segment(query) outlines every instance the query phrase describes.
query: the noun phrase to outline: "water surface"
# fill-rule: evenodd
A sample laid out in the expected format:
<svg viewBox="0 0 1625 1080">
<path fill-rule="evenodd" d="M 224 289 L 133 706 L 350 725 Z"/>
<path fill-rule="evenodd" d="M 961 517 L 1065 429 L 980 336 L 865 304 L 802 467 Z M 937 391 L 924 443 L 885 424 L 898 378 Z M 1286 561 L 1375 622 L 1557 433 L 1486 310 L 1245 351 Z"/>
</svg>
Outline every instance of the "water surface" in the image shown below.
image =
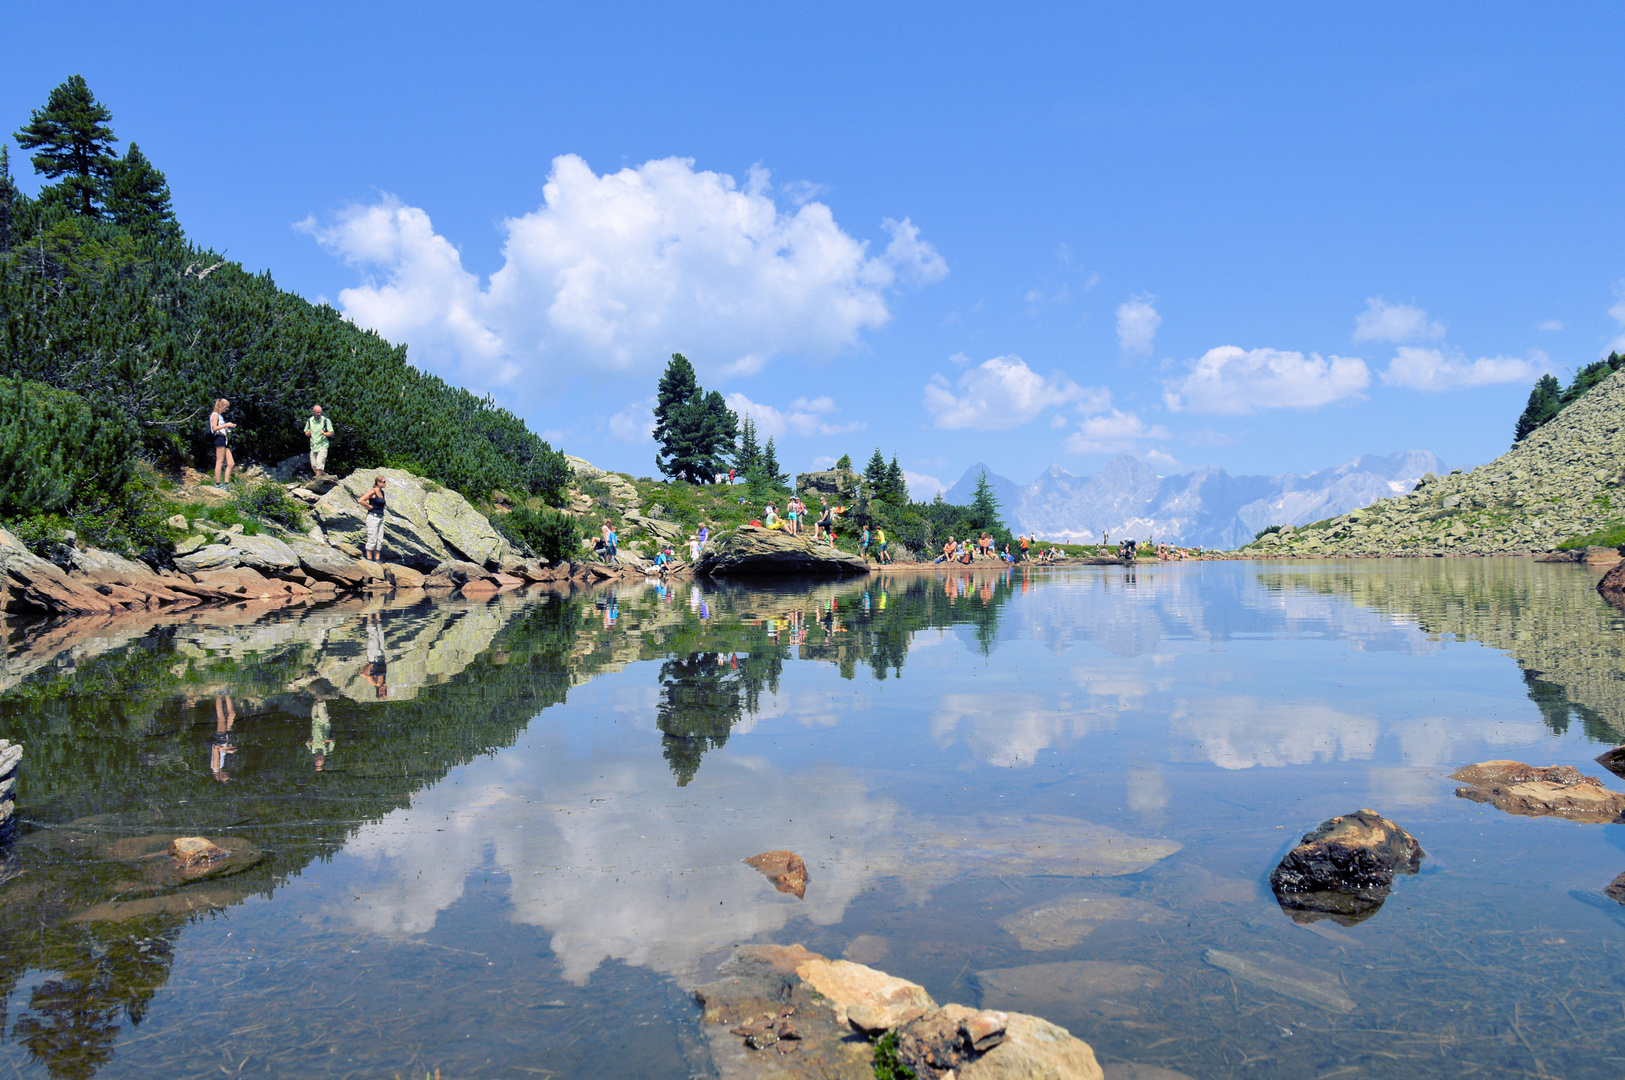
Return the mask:
<svg viewBox="0 0 1625 1080">
<path fill-rule="evenodd" d="M 0 735 L 26 743 L 17 835 L 0 875 L 1 1070 L 29 1076 L 441 1076 L 684 1077 L 709 1074 L 689 992 L 737 942 L 798 942 L 921 982 L 938 999 L 1031 1011 L 1069 1027 L 1107 1063 L 1142 1062 L 1200 1077 L 1618 1076 L 1625 1068 L 1625 909 L 1600 892 L 1625 866 L 1625 828 L 1516 817 L 1455 797 L 1451 770 L 1489 757 L 1578 766 L 1621 787 L 1589 759 L 1625 736 L 1625 616 L 1598 600 L 1587 570 L 1515 560 L 1419 560 L 955 572 L 783 589 L 628 586 L 596 593 L 507 595 L 488 603 L 394 603 L 212 613 L 14 632 L 0 686 Z M 1267 888 L 1268 872 L 1305 830 L 1365 806 L 1411 830 L 1428 854 L 1375 916 L 1350 926 L 1288 919 Z M 246 840 L 266 853 L 249 871 L 178 887 L 157 884 L 133 851 L 154 838 L 195 833 Z M 806 897 L 781 893 L 741 859 L 785 847 L 807 860 Z"/>
</svg>

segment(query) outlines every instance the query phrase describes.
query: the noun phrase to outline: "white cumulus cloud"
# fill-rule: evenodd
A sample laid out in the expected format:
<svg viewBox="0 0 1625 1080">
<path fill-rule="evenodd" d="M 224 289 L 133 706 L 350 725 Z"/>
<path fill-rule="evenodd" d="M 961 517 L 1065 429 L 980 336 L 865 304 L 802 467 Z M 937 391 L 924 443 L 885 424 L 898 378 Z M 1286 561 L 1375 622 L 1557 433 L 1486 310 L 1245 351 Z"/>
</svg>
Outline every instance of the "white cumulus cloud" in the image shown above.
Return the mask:
<svg viewBox="0 0 1625 1080">
<path fill-rule="evenodd" d="M 813 399 L 799 398 L 785 410 L 752 401 L 744 393 L 735 392 L 727 396 L 728 407 L 742 418 L 748 416 L 753 418 L 760 439 L 781 438 L 788 434 L 803 436 L 841 434 L 861 429 L 865 424 L 857 421 L 839 423 L 832 421 L 831 414 L 837 411 L 833 398 L 823 396 Z"/>
<path fill-rule="evenodd" d="M 952 385 L 942 375 L 934 375 L 924 389 L 923 405 L 936 427 L 947 429 L 1007 430 L 1027 423 L 1047 409 L 1075 404 L 1089 412 L 1110 407 L 1109 390 L 1081 386 L 1060 372 L 1044 377 L 1033 371 L 1018 355 L 995 357 L 967 371 Z"/>
<path fill-rule="evenodd" d="M 776 203 L 765 170 L 753 169 L 743 189 L 725 174 L 696 170 L 690 159 L 668 158 L 599 176 L 577 155 L 554 158 L 538 210 L 505 221 L 504 265 L 485 282 L 463 268 L 458 250 L 434 230 L 427 212 L 386 195 L 375 205 L 348 207 L 331 224 L 301 223 L 325 248 L 369 274 L 361 285 L 341 291 L 338 303 L 349 319 L 411 345 L 415 361 L 475 383 L 533 386 L 561 375 L 590 371 L 611 374 L 657 369 L 673 351 L 684 351 L 705 370 L 753 371 L 778 354 L 831 355 L 859 344 L 862 333 L 889 320 L 891 295 L 900 284 L 937 282 L 948 272 L 946 262 L 908 219 L 882 222 L 891 240 L 879 254 L 839 227 L 829 207 L 790 190 L 791 210 Z"/>
<path fill-rule="evenodd" d="M 1154 307 L 1156 297 L 1148 295 L 1138 295 L 1120 304 L 1116 310 L 1116 323 L 1121 352 L 1126 356 L 1147 355 L 1151 353 L 1155 334 L 1163 320 Z"/>
<path fill-rule="evenodd" d="M 1074 454 L 1121 453 L 1133 450 L 1139 442 L 1150 439 L 1166 439 L 1169 433 L 1159 425 L 1148 425 L 1136 414 L 1113 409 L 1109 413 L 1084 418 L 1066 440 L 1066 451 Z"/>
<path fill-rule="evenodd" d="M 1190 364 L 1189 373 L 1165 383 L 1164 401 L 1170 410 L 1202 413 L 1243 414 L 1270 408 L 1312 408 L 1361 393 L 1370 383 L 1370 373 L 1363 359 L 1262 348 L 1248 351 L 1232 345 L 1212 349 Z"/>
<path fill-rule="evenodd" d="M 634 443 L 652 440 L 656 422 L 653 410 L 656 401 L 652 398 L 644 401 L 632 403 L 610 417 L 608 423 L 609 430 L 617 440 Z"/>
<path fill-rule="evenodd" d="M 1396 343 L 1420 340 L 1436 340 L 1445 337 L 1446 329 L 1442 323 L 1429 320 L 1424 309 L 1408 304 L 1390 304 L 1380 297 L 1368 298 L 1366 310 L 1357 315 L 1354 341 L 1374 340 Z"/>
<path fill-rule="evenodd" d="M 1385 384 L 1419 391 L 1438 392 L 1512 382 L 1530 381 L 1550 369 L 1549 359 L 1542 351 L 1532 350 L 1528 359 L 1500 356 L 1470 360 L 1458 349 L 1400 346 L 1381 377 Z"/>
<path fill-rule="evenodd" d="M 930 475 L 904 470 L 905 484 L 908 490 L 910 498 L 915 501 L 927 501 L 931 499 L 937 494 L 947 490 L 947 486 L 938 478 Z"/>
</svg>

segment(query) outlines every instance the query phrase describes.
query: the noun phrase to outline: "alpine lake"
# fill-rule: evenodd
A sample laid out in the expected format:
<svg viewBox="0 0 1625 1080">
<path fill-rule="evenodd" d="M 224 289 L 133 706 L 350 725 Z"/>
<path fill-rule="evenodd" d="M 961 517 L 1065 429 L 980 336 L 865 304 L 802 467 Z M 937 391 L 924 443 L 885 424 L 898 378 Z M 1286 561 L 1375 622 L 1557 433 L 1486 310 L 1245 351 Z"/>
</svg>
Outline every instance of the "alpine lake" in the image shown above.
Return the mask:
<svg viewBox="0 0 1625 1080">
<path fill-rule="evenodd" d="M 1457 796 L 1453 770 L 1489 758 L 1574 767 L 1625 788 L 1591 759 L 1625 739 L 1625 615 L 1596 596 L 1597 570 L 1509 559 L 1158 563 L 1150 566 L 900 572 L 832 584 L 634 586 L 505 594 L 487 602 L 385 598 L 278 609 L 243 607 L 10 629 L 0 688 L 0 736 L 25 745 L 0 893 L 0 1077 L 683 1078 L 713 1076 L 692 992 L 736 943 L 798 943 L 921 983 L 936 1000 L 1035 1013 L 1085 1039 L 1113 1078 L 1607 1077 L 1625 1076 L 1625 907 L 1602 891 L 1625 867 L 1625 826 L 1513 815 Z M 1414 834 L 1426 855 L 1376 912 L 1360 920 L 1292 918 L 1267 882 L 1284 853 L 1328 817 L 1370 807 Z M 232 852 L 222 872 L 182 881 L 160 856 L 175 836 L 205 836 Z M 781 891 L 743 859 L 793 850 L 808 867 L 804 897 Z"/>
</svg>

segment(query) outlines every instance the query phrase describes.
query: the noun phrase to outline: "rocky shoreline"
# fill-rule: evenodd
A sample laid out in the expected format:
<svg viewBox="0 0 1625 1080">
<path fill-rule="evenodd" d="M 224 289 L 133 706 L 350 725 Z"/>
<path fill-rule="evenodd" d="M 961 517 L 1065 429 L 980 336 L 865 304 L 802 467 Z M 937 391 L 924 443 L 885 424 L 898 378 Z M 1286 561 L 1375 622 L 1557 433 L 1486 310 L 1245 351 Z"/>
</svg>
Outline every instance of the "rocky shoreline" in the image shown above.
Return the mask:
<svg viewBox="0 0 1625 1080">
<path fill-rule="evenodd" d="M 1467 472 L 1457 471 L 1444 477 L 1424 476 L 1413 491 L 1311 525 L 1265 534 L 1241 550 L 1244 554 L 1272 556 L 1365 556 L 1420 557 L 1451 555 L 1539 554 L 1618 522 L 1625 513 L 1625 371 L 1617 372 L 1494 461 Z M 1599 547 L 1588 558 L 1616 561 L 1619 552 Z"/>
</svg>

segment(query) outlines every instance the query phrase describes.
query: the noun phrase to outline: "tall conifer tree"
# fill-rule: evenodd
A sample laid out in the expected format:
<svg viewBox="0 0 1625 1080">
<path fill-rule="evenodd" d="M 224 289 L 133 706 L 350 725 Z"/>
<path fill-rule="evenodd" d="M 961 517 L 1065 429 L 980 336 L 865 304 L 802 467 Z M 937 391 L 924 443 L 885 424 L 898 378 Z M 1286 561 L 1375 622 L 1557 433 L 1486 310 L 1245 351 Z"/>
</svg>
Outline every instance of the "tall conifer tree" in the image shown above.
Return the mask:
<svg viewBox="0 0 1625 1080">
<path fill-rule="evenodd" d="M 877 446 L 865 468 L 864 475 L 875 498 L 885 499 L 887 487 L 887 469 L 885 459 Z"/>
<path fill-rule="evenodd" d="M 886 489 L 885 498 L 902 506 L 909 505 L 910 498 L 904 473 L 900 466 L 898 459 L 895 454 L 887 468 Z"/>
<path fill-rule="evenodd" d="M 780 472 L 774 439 L 770 437 L 763 450 L 759 472 L 760 482 L 765 489 L 764 494 L 778 494 L 788 487 L 789 476 Z"/>
<path fill-rule="evenodd" d="M 18 192 L 11 173 L 8 147 L 0 144 L 0 255 L 9 252 L 12 245 L 14 213 Z"/>
<path fill-rule="evenodd" d="M 112 113 L 95 98 L 82 76 L 76 74 L 50 92 L 45 108 L 32 111 L 30 122 L 14 135 L 21 148 L 35 151 L 30 160 L 36 172 L 59 183 L 41 192 L 42 199 L 59 200 L 81 215 L 98 218 L 116 159 L 112 153 L 112 144 L 117 141 L 109 124 Z"/>
<path fill-rule="evenodd" d="M 694 483 L 708 483 L 728 468 L 737 435 L 737 418 L 718 391 L 705 392 L 699 385 L 693 366 L 681 353 L 674 353 L 660 380 L 657 389 L 655 438 L 658 444 L 657 466 L 664 476 Z"/>
<path fill-rule="evenodd" d="M 137 234 L 179 238 L 180 228 L 172 209 L 170 190 L 165 177 L 141 152 L 137 144 L 132 142 L 123 158 L 116 161 L 113 167 L 106 202 L 106 212 L 110 219 Z"/>
</svg>

